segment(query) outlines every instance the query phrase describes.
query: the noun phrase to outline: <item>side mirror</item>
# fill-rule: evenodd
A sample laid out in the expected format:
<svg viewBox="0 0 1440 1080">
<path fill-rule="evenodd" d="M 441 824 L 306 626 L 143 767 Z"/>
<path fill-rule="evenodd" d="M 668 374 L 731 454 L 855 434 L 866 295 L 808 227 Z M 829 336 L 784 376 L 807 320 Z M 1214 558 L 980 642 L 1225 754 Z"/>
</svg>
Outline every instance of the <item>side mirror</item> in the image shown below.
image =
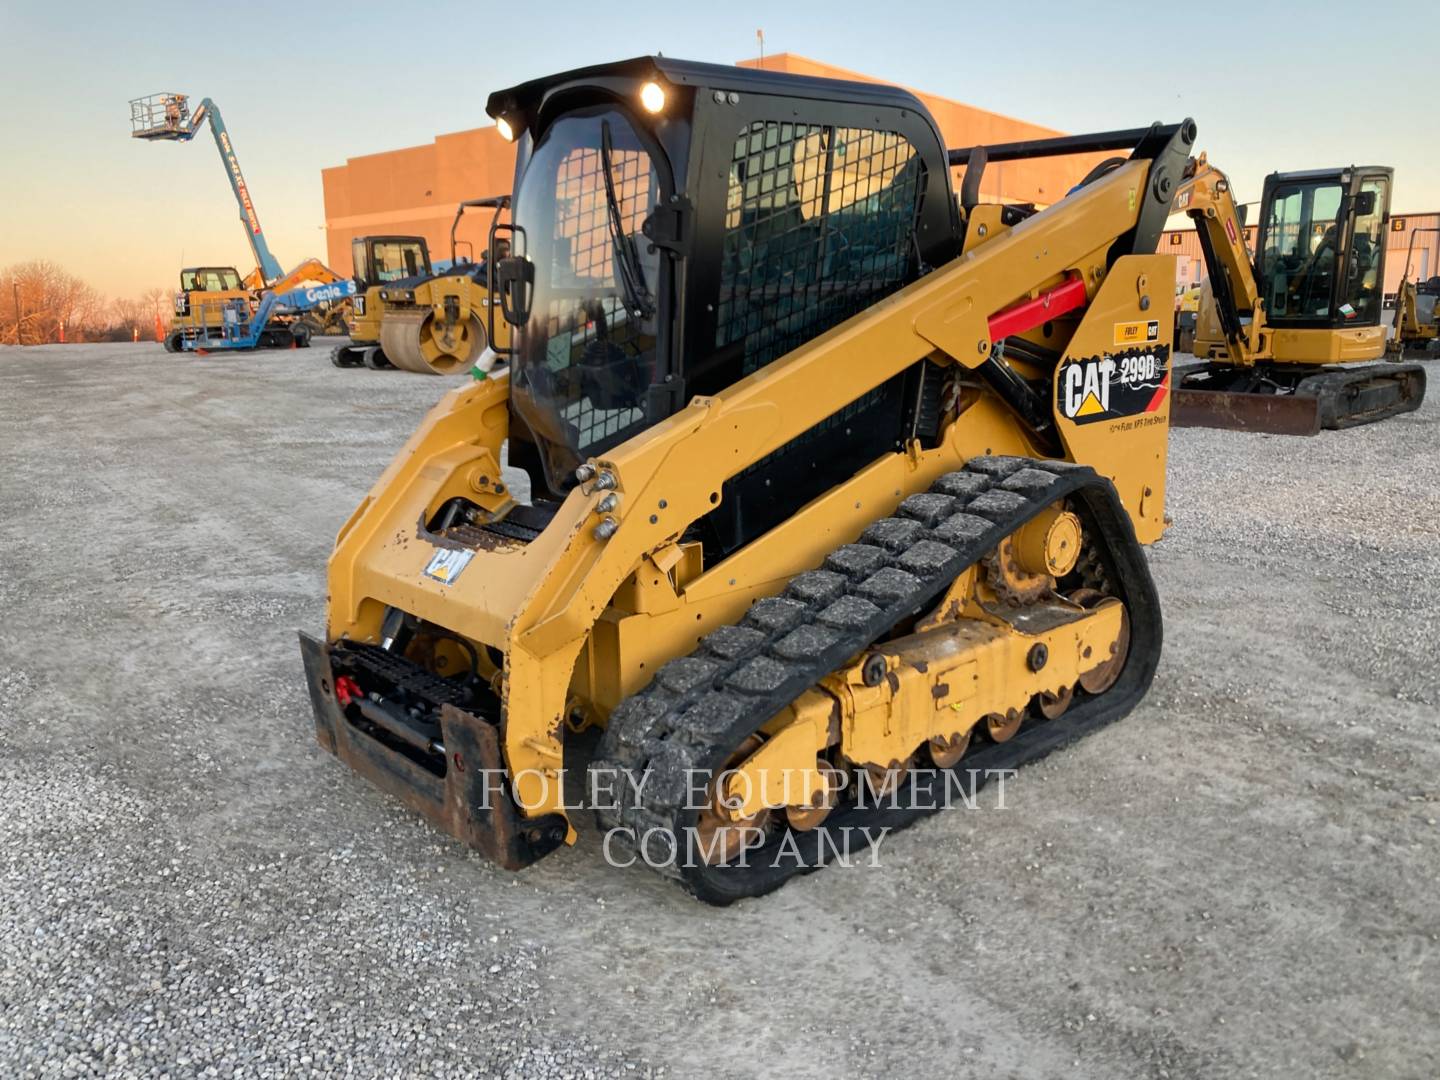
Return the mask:
<svg viewBox="0 0 1440 1080">
<path fill-rule="evenodd" d="M 1376 193 L 1372 191 L 1364 191 L 1355 196 L 1354 203 L 1354 212 L 1357 217 L 1369 216 L 1375 212 L 1376 204 Z"/>
<path fill-rule="evenodd" d="M 529 320 L 532 300 L 535 273 L 533 264 L 527 259 L 517 256 L 508 256 L 499 260 L 493 271 L 495 284 L 504 318 L 514 327 L 523 327 Z"/>
</svg>

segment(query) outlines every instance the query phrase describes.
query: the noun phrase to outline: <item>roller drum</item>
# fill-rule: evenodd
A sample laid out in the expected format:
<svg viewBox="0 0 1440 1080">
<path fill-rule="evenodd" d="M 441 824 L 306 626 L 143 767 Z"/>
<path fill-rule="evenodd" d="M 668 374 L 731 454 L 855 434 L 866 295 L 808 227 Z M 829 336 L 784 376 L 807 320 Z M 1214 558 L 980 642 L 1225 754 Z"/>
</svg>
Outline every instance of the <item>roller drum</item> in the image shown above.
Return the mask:
<svg viewBox="0 0 1440 1080">
<path fill-rule="evenodd" d="M 484 349 L 486 338 L 484 328 L 478 316 L 473 314 L 449 327 L 430 310 L 416 311 L 387 311 L 381 323 L 381 345 L 386 358 L 397 368 L 423 374 L 455 375 L 467 371 Z"/>
</svg>

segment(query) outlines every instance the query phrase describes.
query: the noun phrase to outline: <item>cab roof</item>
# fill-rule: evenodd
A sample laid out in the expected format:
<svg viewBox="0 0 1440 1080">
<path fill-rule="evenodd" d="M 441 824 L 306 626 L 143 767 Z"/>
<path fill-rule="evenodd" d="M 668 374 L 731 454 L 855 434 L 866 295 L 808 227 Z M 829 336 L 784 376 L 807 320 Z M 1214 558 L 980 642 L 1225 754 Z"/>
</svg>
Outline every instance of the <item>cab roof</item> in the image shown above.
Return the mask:
<svg viewBox="0 0 1440 1080">
<path fill-rule="evenodd" d="M 780 96 L 820 99 L 838 102 L 888 106 L 915 110 L 928 116 L 928 110 L 913 93 L 892 85 L 791 74 L 761 69 L 681 60 L 655 55 L 594 65 L 535 79 L 490 94 L 485 111 L 494 118 L 522 113 L 527 120 L 535 116 L 552 93 L 585 85 L 628 84 L 658 78 L 673 85 Z"/>
</svg>

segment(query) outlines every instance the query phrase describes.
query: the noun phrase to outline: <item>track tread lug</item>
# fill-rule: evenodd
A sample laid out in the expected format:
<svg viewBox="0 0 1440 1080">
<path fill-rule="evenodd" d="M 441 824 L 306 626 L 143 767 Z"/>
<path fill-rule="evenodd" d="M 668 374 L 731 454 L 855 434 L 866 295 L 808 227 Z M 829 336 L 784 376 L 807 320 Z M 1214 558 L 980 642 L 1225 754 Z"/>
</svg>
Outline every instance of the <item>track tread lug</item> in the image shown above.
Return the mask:
<svg viewBox="0 0 1440 1080">
<path fill-rule="evenodd" d="M 990 477 L 980 473 L 958 471 L 943 475 L 930 486 L 931 492 L 967 500 L 989 489 L 992 482 Z"/>
<path fill-rule="evenodd" d="M 860 535 L 860 543 L 880 547 L 893 555 L 903 551 L 922 537 L 926 528 L 922 523 L 913 519 L 889 517 L 873 523 Z"/>
<path fill-rule="evenodd" d="M 763 631 L 749 627 L 731 625 L 721 627 L 702 638 L 701 648 L 708 653 L 723 660 L 730 661 L 737 660 L 759 651 L 769 638 Z"/>
<path fill-rule="evenodd" d="M 1043 493 L 1055 484 L 1056 480 L 1054 474 L 1036 468 L 1027 468 L 1019 470 L 1002 481 L 1000 488 L 1005 491 L 1029 495 L 1037 495 Z"/>
<path fill-rule="evenodd" d="M 756 656 L 748 660 L 726 680 L 726 685 L 744 694 L 754 695 L 770 693 L 779 689 L 796 672 L 792 666 L 769 656 Z"/>
<path fill-rule="evenodd" d="M 826 558 L 824 564 L 825 568 L 846 576 L 853 581 L 867 576 L 887 562 L 887 554 L 883 549 L 869 545 L 859 544 L 848 544 L 838 548 Z"/>
<path fill-rule="evenodd" d="M 665 688 L 682 695 L 714 679 L 722 669 L 722 665 L 715 661 L 694 656 L 688 656 L 669 661 L 660 668 L 656 676 L 656 681 Z"/>
<path fill-rule="evenodd" d="M 926 539 L 916 544 L 897 559 L 896 566 L 901 570 L 921 581 L 929 579 L 941 573 L 957 557 L 957 551 L 951 546 L 932 540 Z"/>
<path fill-rule="evenodd" d="M 805 625 L 797 628 L 775 643 L 770 651 L 784 660 L 803 660 L 815 656 L 834 645 L 841 638 L 841 632 L 834 628 L 821 625 Z"/>
<path fill-rule="evenodd" d="M 1012 519 L 1017 512 L 1022 510 L 1030 503 L 1023 495 L 1001 490 L 992 490 L 973 499 L 967 508 L 967 512 L 983 517 L 996 524 L 1005 523 Z"/>
<path fill-rule="evenodd" d="M 827 604 L 840 596 L 844 590 L 848 579 L 842 574 L 827 570 L 816 570 L 803 573 L 794 578 L 785 589 L 784 595 L 808 605 L 815 604 Z"/>
<path fill-rule="evenodd" d="M 768 597 L 755 602 L 743 618 L 745 622 L 772 635 L 789 630 L 800 624 L 808 612 L 807 606 L 797 601 L 782 597 Z"/>
<path fill-rule="evenodd" d="M 840 630 L 861 628 L 881 614 L 881 609 L 873 603 L 858 596 L 845 596 L 823 609 L 816 618 L 822 623 Z"/>
<path fill-rule="evenodd" d="M 956 497 L 932 491 L 909 496 L 901 502 L 897 512 L 899 516 L 910 518 L 919 522 L 927 528 L 932 528 L 958 508 Z"/>
<path fill-rule="evenodd" d="M 989 519 L 963 512 L 952 515 L 933 530 L 935 536 L 942 541 L 965 545 L 982 540 L 994 532 L 997 524 Z"/>
<path fill-rule="evenodd" d="M 883 567 L 859 584 L 856 590 L 858 595 L 872 601 L 881 608 L 896 604 L 915 593 L 923 583 L 922 578 L 895 567 Z"/>
<path fill-rule="evenodd" d="M 1036 459 L 1020 456 L 990 455 L 971 459 L 965 466 L 967 471 L 978 473 L 991 477 L 1003 479 L 1024 468 L 1033 466 Z"/>
</svg>

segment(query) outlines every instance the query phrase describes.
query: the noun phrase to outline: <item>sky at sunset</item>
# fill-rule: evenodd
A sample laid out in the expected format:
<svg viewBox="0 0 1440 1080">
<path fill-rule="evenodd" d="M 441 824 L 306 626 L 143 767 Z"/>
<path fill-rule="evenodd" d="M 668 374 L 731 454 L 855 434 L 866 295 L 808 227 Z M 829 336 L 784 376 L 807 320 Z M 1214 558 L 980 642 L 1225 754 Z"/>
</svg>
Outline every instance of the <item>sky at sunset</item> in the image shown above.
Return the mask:
<svg viewBox="0 0 1440 1080">
<path fill-rule="evenodd" d="M 792 52 L 1066 131 L 1105 130 L 1194 116 L 1210 158 L 1231 174 L 1242 199 L 1257 199 L 1265 172 L 1357 163 L 1395 166 L 1397 212 L 1440 210 L 1440 148 L 1433 133 L 1437 13 L 1434 1 L 1266 3 L 1212 7 L 1125 3 L 770 3 L 603 5 L 592 3 L 249 3 L 237 5 L 0 1 L 0 266 L 37 257 L 55 261 L 110 295 L 134 296 L 155 285 L 172 286 L 182 263 L 231 263 L 245 272 L 254 264 L 209 132 L 190 143 L 148 144 L 129 138 L 128 99 L 161 90 L 211 97 L 221 106 L 272 249 L 284 267 L 325 253 L 320 169 L 365 154 L 431 141 L 436 134 L 489 124 L 483 105 L 490 90 L 567 68 L 651 52 L 727 64 L 757 54 L 756 27 L 764 27 L 767 52 Z"/>
</svg>

